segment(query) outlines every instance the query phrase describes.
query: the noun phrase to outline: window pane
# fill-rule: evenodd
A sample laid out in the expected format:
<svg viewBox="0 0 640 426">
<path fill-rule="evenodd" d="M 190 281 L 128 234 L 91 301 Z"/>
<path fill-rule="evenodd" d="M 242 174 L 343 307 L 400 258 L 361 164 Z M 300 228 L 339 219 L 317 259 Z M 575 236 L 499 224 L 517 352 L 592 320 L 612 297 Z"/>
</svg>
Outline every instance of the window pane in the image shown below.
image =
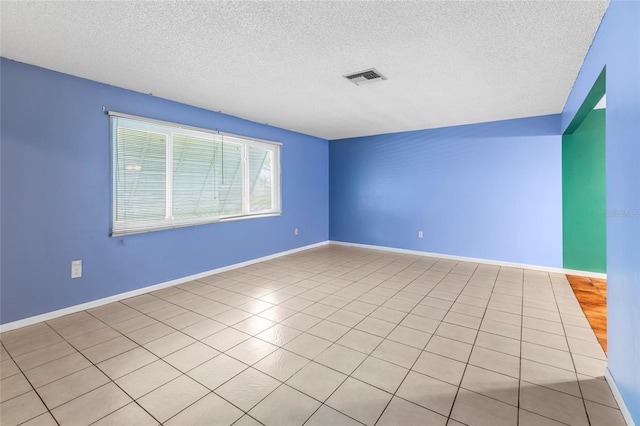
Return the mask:
<svg viewBox="0 0 640 426">
<path fill-rule="evenodd" d="M 242 146 L 238 144 L 224 142 L 222 152 L 223 154 L 220 159 L 220 168 L 221 172 L 218 177 L 219 181 L 219 192 L 220 214 L 221 216 L 241 214 L 243 212 L 242 199 L 242 181 L 243 177 L 242 160 Z"/>
<path fill-rule="evenodd" d="M 219 202 L 218 198 L 220 167 L 216 162 L 220 162 L 221 152 L 220 137 L 214 136 L 200 138 L 188 135 L 178 134 L 173 134 L 173 217 L 177 219 L 184 219 L 210 217 L 218 217 Z"/>
<path fill-rule="evenodd" d="M 117 126 L 117 142 L 115 151 L 116 163 L 114 167 L 114 186 L 115 222 L 134 221 L 161 220 L 166 217 L 166 135 Z"/>
<path fill-rule="evenodd" d="M 272 189 L 273 181 L 272 166 L 273 160 L 271 151 L 258 148 L 248 147 L 250 198 L 250 212 L 257 212 L 272 209 Z"/>
</svg>

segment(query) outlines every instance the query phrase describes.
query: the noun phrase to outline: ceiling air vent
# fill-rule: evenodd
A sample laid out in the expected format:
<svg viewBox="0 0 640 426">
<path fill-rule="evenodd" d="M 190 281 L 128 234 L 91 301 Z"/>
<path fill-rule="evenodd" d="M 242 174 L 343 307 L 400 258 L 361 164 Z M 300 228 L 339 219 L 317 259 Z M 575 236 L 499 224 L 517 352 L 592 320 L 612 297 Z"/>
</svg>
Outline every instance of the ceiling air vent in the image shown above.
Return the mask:
<svg viewBox="0 0 640 426">
<path fill-rule="evenodd" d="M 360 86 L 360 85 L 386 80 L 386 77 L 382 76 L 378 71 L 372 68 L 370 69 L 355 73 L 346 75 L 344 77 L 356 85 Z"/>
</svg>

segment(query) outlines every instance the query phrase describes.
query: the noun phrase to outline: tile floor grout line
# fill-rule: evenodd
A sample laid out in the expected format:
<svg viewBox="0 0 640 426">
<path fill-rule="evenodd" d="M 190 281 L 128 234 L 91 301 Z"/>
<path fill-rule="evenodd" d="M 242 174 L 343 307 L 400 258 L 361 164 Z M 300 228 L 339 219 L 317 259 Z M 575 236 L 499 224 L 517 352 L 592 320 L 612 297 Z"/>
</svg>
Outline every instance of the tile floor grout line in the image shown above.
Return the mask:
<svg viewBox="0 0 640 426">
<path fill-rule="evenodd" d="M 248 412 L 262 404 L 267 397 L 285 385 L 321 404 L 305 418 L 304 424 L 309 421 L 324 405 L 340 414 L 352 418 L 348 414 L 329 406 L 325 402 L 350 378 L 386 393 L 391 394 L 391 398 L 386 403 L 375 422 L 378 423 L 387 410 L 392 400 L 397 397 L 411 404 L 441 415 L 429 408 L 397 396 L 398 391 L 422 355 L 426 352 L 451 360 L 459 361 L 458 358 L 452 358 L 448 355 L 444 355 L 426 350 L 435 335 L 446 340 L 472 346 L 470 352 L 466 360 L 460 381 L 457 385 L 456 393 L 452 402 L 447 419 L 451 419 L 451 415 L 455 406 L 461 388 L 466 389 L 462 387 L 462 381 L 469 365 L 469 361 L 472 353 L 477 344 L 480 332 L 498 336 L 506 339 L 515 340 L 508 336 L 504 336 L 495 332 L 481 330 L 482 324 L 490 310 L 504 313 L 508 315 L 513 313 L 508 309 L 503 310 L 491 306 L 492 295 L 502 295 L 512 297 L 510 292 L 496 292 L 496 286 L 500 279 L 502 271 L 511 269 L 509 268 L 498 267 L 496 273 L 487 274 L 483 273 L 478 274 L 481 264 L 470 262 L 452 262 L 448 259 L 428 258 L 428 262 L 421 262 L 422 259 L 409 255 L 388 256 L 380 255 L 374 255 L 369 251 L 363 250 L 349 251 L 347 256 L 343 255 L 345 251 L 313 250 L 303 256 L 297 255 L 292 255 L 287 263 L 280 260 L 263 262 L 259 264 L 248 266 L 246 272 L 234 271 L 228 271 L 219 275 L 220 281 L 224 283 L 224 287 L 219 287 L 200 280 L 193 280 L 203 284 L 200 286 L 183 288 L 179 285 L 174 287 L 176 291 L 169 294 L 163 293 L 163 296 L 171 298 L 171 296 L 188 294 L 193 296 L 185 299 L 180 296 L 175 298 L 176 302 L 170 299 L 168 300 L 150 293 L 144 294 L 152 296 L 154 300 L 129 305 L 123 301 L 113 302 L 122 305 L 122 309 L 114 312 L 124 311 L 126 309 L 131 309 L 141 314 L 135 317 L 116 322 L 108 323 L 102 320 L 92 312 L 85 310 L 86 314 L 98 321 L 104 326 L 69 338 L 74 339 L 78 337 L 89 336 L 96 331 L 105 329 L 117 332 L 117 337 L 98 343 L 83 349 L 91 348 L 117 338 L 124 337 L 135 345 L 135 347 L 99 362 L 104 362 L 125 353 L 141 348 L 153 355 L 156 360 L 135 369 L 122 376 L 123 377 L 138 371 L 159 360 L 168 363 L 165 358 L 170 355 L 198 343 L 208 346 L 203 340 L 225 330 L 234 330 L 249 335 L 248 339 L 227 348 L 223 351 L 213 348 L 217 354 L 211 358 L 190 367 L 185 371 L 178 369 L 178 376 L 158 386 L 139 397 L 131 400 L 144 412 L 155 419 L 153 415 L 139 404 L 138 400 L 144 396 L 154 392 L 159 388 L 181 377 L 185 376 L 206 389 L 205 395 L 181 408 L 170 417 L 167 421 L 187 410 L 195 404 L 212 393 L 226 402 L 239 409 L 243 413 L 234 423 L 247 416 L 258 421 Z M 202 383 L 189 375 L 190 372 L 222 354 L 233 359 L 238 359 L 226 353 L 249 339 L 254 339 L 274 345 L 275 349 L 220 384 L 219 387 L 251 368 L 276 380 L 279 385 L 257 402 L 247 411 L 241 409 L 231 402 L 217 394 Z M 365 356 L 349 374 L 340 373 L 344 378 L 324 401 L 320 401 L 304 392 L 297 389 L 286 382 L 312 363 L 316 363 L 315 359 L 333 347 L 342 347 L 356 352 Z M 389 339 L 389 337 L 410 314 L 421 318 L 420 321 L 433 322 L 437 323 L 432 333 L 428 333 L 422 329 L 404 325 L 402 326 L 419 332 L 429 334 L 428 338 L 423 346 L 418 349 L 418 355 L 409 368 L 397 364 L 375 355 L 374 352 L 385 342 L 394 343 L 404 345 L 405 343 Z M 284 347 L 302 335 L 307 335 L 319 339 L 326 340 L 330 345 L 313 357 L 302 356 L 307 362 L 283 380 L 277 378 L 254 367 L 254 366 L 280 349 L 300 356 Z M 394 392 L 389 392 L 377 386 L 355 377 L 355 372 L 370 358 L 378 359 L 407 370 Z M 519 267 L 521 279 L 521 292 L 519 309 L 520 313 L 519 342 L 520 350 L 519 363 L 517 419 L 519 420 L 521 410 L 531 412 L 520 408 L 520 401 L 521 383 L 526 382 L 522 380 L 522 348 L 524 343 L 523 330 L 529 328 L 524 326 L 525 316 L 547 322 L 551 322 L 543 317 L 525 315 L 527 300 L 525 296 L 525 288 L 541 288 L 550 285 L 554 298 L 556 312 L 560 312 L 557 297 L 557 292 L 559 288 L 549 274 L 545 274 L 546 280 L 541 284 L 535 279 L 527 281 L 527 270 Z M 169 354 L 159 356 L 147 349 L 144 345 L 166 337 L 177 332 L 194 340 Z M 466 321 L 453 317 L 449 320 L 444 319 L 451 313 L 458 315 L 469 315 L 465 312 L 459 312 L 453 309 L 457 303 L 466 305 L 472 298 L 483 301 L 483 313 L 477 328 L 469 327 Z M 250 316 L 230 325 L 216 320 L 212 317 L 196 312 L 195 309 L 215 304 L 216 302 L 230 308 L 215 315 L 234 310 L 245 312 Z M 361 348 L 356 350 L 344 344 L 348 341 L 340 343 L 338 342 L 354 330 L 381 340 L 370 350 Z M 129 334 L 156 324 L 160 324 L 174 330 L 165 335 L 144 343 L 139 343 L 130 338 Z M 77 353 L 79 353 L 90 362 L 90 366 L 56 379 L 52 383 L 89 368 L 93 366 L 102 371 L 97 365 L 87 358 L 81 350 L 59 333 L 68 327 L 74 327 L 74 322 L 62 327 L 53 328 L 48 322 L 43 322 L 47 328 L 46 333 L 53 332 L 62 339 L 60 343 L 65 342 Z M 276 343 L 266 340 L 266 335 L 259 337 L 257 336 L 277 326 L 289 327 L 297 333 L 294 338 L 287 338 L 280 343 Z M 214 321 L 224 327 L 215 333 L 203 337 L 198 333 L 198 338 L 183 331 L 185 329 L 207 321 L 208 320 Z M 337 337 L 333 333 L 330 340 L 310 333 L 308 331 L 325 322 L 342 326 L 346 331 Z M 132 330 L 125 334 L 112 326 L 139 317 L 143 319 L 143 315 L 154 321 L 153 323 L 141 328 Z M 309 315 L 318 321 L 312 326 L 302 330 L 283 324 L 286 320 L 297 314 Z M 270 326 L 265 329 L 254 333 L 252 329 L 248 334 L 235 326 L 251 318 L 262 319 L 271 321 Z M 475 337 L 472 344 L 461 335 L 451 334 L 436 334 L 444 324 L 448 326 L 457 327 L 461 330 L 464 329 L 475 330 Z M 198 321 L 181 328 L 164 322 L 188 313 L 203 317 Z M 328 319 L 338 312 L 352 313 L 362 317 L 356 322 L 348 321 L 351 325 Z M 206 297 L 193 291 L 204 286 L 210 286 L 218 289 L 204 294 L 208 294 L 220 291 L 225 291 L 223 299 L 217 300 Z M 439 320 L 432 317 L 422 315 L 414 312 L 419 305 L 445 312 Z M 26 377 L 23 370 L 18 366 L 10 352 L 4 346 L 3 341 L 3 348 L 17 367 L 18 371 L 26 378 L 31 390 L 35 392 L 51 417 L 58 422 L 46 405 L 37 391 Z M 307 308 L 318 305 L 333 309 L 332 313 L 321 317 L 304 313 Z M 182 312 L 160 320 L 148 314 L 163 309 L 176 307 Z M 369 331 L 358 328 L 366 320 L 376 320 L 389 324 L 389 332 L 383 331 L 388 327 L 383 324 L 383 328 L 379 332 L 374 325 Z M 269 278 L 269 283 L 275 286 L 271 288 L 262 287 L 259 280 L 261 274 L 267 274 L 280 275 L 286 282 L 282 285 L 278 284 L 278 278 L 274 279 Z M 489 298 L 485 301 L 483 296 L 478 294 L 478 291 L 464 291 L 477 289 L 482 291 L 487 286 L 481 282 L 488 277 L 492 277 L 493 281 Z M 568 345 L 569 338 L 566 332 L 564 318 L 560 314 L 560 321 L 569 353 L 572 358 L 573 372 L 577 380 L 577 374 L 573 352 Z M 156 301 L 162 301 L 169 305 L 152 311 L 142 312 L 137 308 L 147 303 L 152 303 Z M 377 312 L 383 312 L 382 308 L 404 315 L 399 319 L 387 320 L 388 317 L 381 318 L 373 315 Z M 256 302 L 270 303 L 270 307 L 254 312 L 239 307 Z M 267 317 L 260 316 L 264 311 L 279 307 L 285 309 L 285 316 Z M 132 397 L 110 377 L 106 375 L 108 382 L 79 396 L 75 397 L 61 405 L 66 404 L 111 382 L 127 396 Z M 345 308 L 355 302 L 372 306 L 367 314 L 362 314 L 363 310 L 355 310 L 358 305 L 354 305 L 353 311 Z M 421 305 L 428 297 L 448 304 L 448 309 L 443 309 L 437 306 L 441 303 Z M 268 302 L 260 298 L 278 292 L 284 298 L 275 302 Z M 582 387 L 578 385 L 588 421 L 590 422 L 590 418 L 586 408 L 586 400 L 582 391 Z M 464 267 L 456 271 L 457 266 L 474 264 L 473 271 L 469 275 Z M 507 316 L 491 320 L 504 324 L 511 324 Z M 103 416 L 105 418 L 129 405 L 130 402 Z M 331 294 L 317 289 L 317 287 L 330 286 L 324 288 L 334 290 Z M 259 294 L 263 291 L 257 289 L 272 290 L 258 297 L 246 293 Z M 414 293 L 418 289 L 425 286 L 430 289 L 424 293 L 420 292 Z M 234 298 L 233 302 L 236 306 L 230 305 L 222 300 Z M 311 286 L 307 283 L 300 285 L 303 281 L 313 281 L 317 284 Z M 502 401 L 482 393 L 477 394 L 498 401 Z M 399 304 L 384 306 L 394 299 Z M 543 303 L 544 299 L 533 298 L 532 301 Z M 320 254 L 321 259 L 317 260 L 313 258 L 313 254 Z M 46 365 L 65 356 L 48 361 L 42 365 Z M 399 302 L 404 302 L 411 305 L 410 309 Z M 286 269 L 286 271 L 279 274 L 275 273 L 280 269 Z M 476 284 L 473 277 L 478 277 L 480 284 Z M 533 310 L 540 308 L 535 308 L 536 304 L 529 303 Z M 314 269 L 314 275 L 308 275 L 310 269 Z M 318 363 L 324 367 L 336 371 L 333 367 L 326 366 Z M 297 307 L 285 306 L 289 300 L 290 304 Z M 298 307 L 308 302 L 309 304 L 302 308 Z M 470 299 L 460 300 L 463 295 Z M 500 303 L 512 304 L 508 300 Z M 292 313 L 291 315 L 286 315 L 289 309 Z M 303 297 L 306 293 L 311 299 Z M 553 347 L 542 345 L 541 346 L 553 349 Z M 246 365 L 243 361 L 238 360 L 242 365 Z M 483 370 L 490 371 L 482 367 L 477 367 Z M 475 314 L 469 317 L 478 318 Z M 140 295 L 129 299 L 133 299 L 144 295 Z M 460 284 L 463 277 L 464 285 Z M 237 272 L 231 275 L 227 272 Z M 209 301 L 203 305 L 205 299 Z M 36 330 L 36 335 L 41 335 Z M 427 272 L 433 272 L 432 276 Z M 244 297 L 247 301 L 241 301 Z M 544 362 L 543 365 L 551 365 Z M 424 374 L 417 371 L 416 374 Z M 238 299 L 243 303 L 236 302 Z M 256 267 L 262 265 L 261 269 Z M 591 358 L 590 354 L 585 356 Z M 109 315 L 110 311 L 104 314 Z M 472 304 L 467 306 L 477 306 Z M 184 323 L 189 323 L 188 319 Z M 531 330 L 538 331 L 536 328 Z M 536 342 L 531 344 L 538 345 Z M 190 283 L 181 283 L 185 285 Z M 497 351 L 504 354 L 505 352 Z M 340 284 L 332 284 L 334 282 Z M 189 305 L 189 307 L 182 306 Z"/>
<path fill-rule="evenodd" d="M 573 365 L 576 382 L 581 398 L 588 424 L 591 425 L 591 417 L 588 412 L 585 398 L 582 390 L 582 386 L 580 386 L 580 381 L 575 361 L 568 337 L 566 334 L 566 330 L 562 316 L 560 314 L 560 323 L 563 329 L 566 343 L 569 350 L 568 352 L 571 358 L 572 365 Z M 559 313 L 560 313 L 560 310 L 556 294 L 556 288 L 551 281 L 551 290 L 553 294 L 555 303 Z M 578 304 L 580 303 L 574 295 Z"/>
<path fill-rule="evenodd" d="M 452 419 L 451 415 L 452 416 L 454 409 L 462 384 L 465 375 L 473 352 L 473 348 L 480 332 L 480 328 L 484 319 L 486 315 L 491 298 L 496 285 L 497 279 L 500 273 L 501 267 L 498 267 L 497 272 L 493 281 L 493 285 L 491 287 L 491 292 L 486 306 L 477 331 L 475 339 L 468 357 L 466 362 L 454 397 L 448 415 L 448 419 Z M 453 420 L 458 421 L 454 419 Z"/>
<path fill-rule="evenodd" d="M 2 343 L 9 358 L 16 366 L 19 372 L 11 376 L 5 378 L 12 377 L 20 373 L 28 383 L 32 390 L 30 390 L 7 400 L 7 401 L 3 401 L 3 405 L 6 402 L 19 397 L 26 394 L 30 392 L 34 392 L 43 405 L 45 409 L 45 413 L 41 413 L 23 421 L 22 423 L 27 422 L 36 418 L 43 414 L 47 413 L 53 418 L 55 422 L 59 425 L 58 421 L 53 415 L 51 411 L 48 406 L 37 391 L 35 387 L 27 375 L 26 375 L 24 370 L 16 363 L 14 358 Z M 52 327 L 47 324 L 51 329 L 55 332 Z"/>
</svg>

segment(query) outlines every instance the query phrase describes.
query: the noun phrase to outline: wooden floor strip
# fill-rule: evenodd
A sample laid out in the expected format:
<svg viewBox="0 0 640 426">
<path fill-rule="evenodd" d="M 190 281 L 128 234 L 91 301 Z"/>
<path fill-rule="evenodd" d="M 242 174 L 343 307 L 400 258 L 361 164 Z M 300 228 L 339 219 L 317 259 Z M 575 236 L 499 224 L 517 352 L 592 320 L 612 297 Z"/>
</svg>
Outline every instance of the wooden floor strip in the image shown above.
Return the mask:
<svg viewBox="0 0 640 426">
<path fill-rule="evenodd" d="M 567 275 L 567 278 L 594 332 L 604 351 L 607 352 L 607 297 L 606 280 L 572 275 Z"/>
</svg>

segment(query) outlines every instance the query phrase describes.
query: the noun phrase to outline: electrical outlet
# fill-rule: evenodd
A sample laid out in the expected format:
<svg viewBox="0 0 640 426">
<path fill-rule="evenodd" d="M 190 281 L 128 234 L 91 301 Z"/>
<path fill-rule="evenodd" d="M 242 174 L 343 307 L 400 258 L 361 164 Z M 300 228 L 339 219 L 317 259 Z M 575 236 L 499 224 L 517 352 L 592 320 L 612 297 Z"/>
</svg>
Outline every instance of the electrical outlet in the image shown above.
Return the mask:
<svg viewBox="0 0 640 426">
<path fill-rule="evenodd" d="M 82 260 L 72 260 L 71 265 L 71 278 L 78 278 L 82 277 Z"/>
<path fill-rule="evenodd" d="M 418 238 L 423 238 L 423 232 L 424 231 L 420 230 L 418 232 Z"/>
<path fill-rule="evenodd" d="M 294 230 L 294 235 L 298 235 L 299 234 L 299 230 L 300 229 L 296 228 Z"/>
</svg>

